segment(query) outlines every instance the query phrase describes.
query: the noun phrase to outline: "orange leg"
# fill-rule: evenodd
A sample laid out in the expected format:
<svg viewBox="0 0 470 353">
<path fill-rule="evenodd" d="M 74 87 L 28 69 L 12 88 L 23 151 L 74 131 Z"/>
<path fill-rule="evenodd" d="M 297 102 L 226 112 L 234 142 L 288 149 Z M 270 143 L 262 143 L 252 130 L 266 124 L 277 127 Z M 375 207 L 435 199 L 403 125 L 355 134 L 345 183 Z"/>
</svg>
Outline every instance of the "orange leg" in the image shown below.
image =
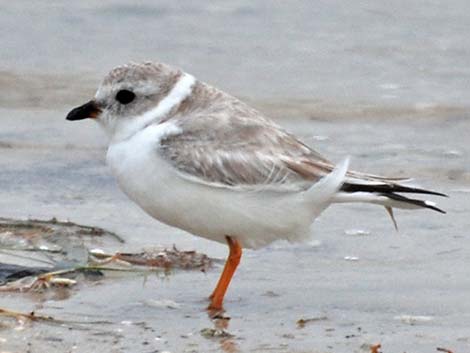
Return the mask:
<svg viewBox="0 0 470 353">
<path fill-rule="evenodd" d="M 223 271 L 217 284 L 210 298 L 211 302 L 208 309 L 213 310 L 221 310 L 222 308 L 223 300 L 228 287 L 242 256 L 242 249 L 238 241 L 229 236 L 226 237 L 229 248 L 229 255 L 225 264 Z"/>
</svg>

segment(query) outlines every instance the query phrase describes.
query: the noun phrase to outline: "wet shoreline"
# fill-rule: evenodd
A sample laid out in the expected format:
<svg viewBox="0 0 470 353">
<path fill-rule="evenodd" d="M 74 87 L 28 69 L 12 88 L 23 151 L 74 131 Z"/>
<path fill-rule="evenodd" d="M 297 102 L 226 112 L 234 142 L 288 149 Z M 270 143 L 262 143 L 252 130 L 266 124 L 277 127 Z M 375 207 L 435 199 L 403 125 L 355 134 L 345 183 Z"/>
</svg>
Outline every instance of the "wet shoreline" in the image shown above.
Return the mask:
<svg viewBox="0 0 470 353">
<path fill-rule="evenodd" d="M 0 307 L 23 312 L 33 312 L 66 321 L 61 325 L 37 322 L 2 320 L 6 326 L 0 333 L 2 347 L 13 352 L 47 346 L 50 352 L 62 352 L 64 347 L 81 352 L 93 350 L 113 349 L 118 352 L 164 350 L 172 351 L 256 351 L 260 352 L 349 351 L 367 351 L 367 347 L 379 343 L 389 351 L 425 349 L 433 352 L 438 345 L 464 351 L 470 340 L 466 329 L 470 323 L 466 294 L 470 285 L 465 271 L 466 265 L 468 194 L 470 189 L 469 152 L 465 131 L 469 130 L 469 120 L 456 118 L 388 120 L 379 119 L 315 120 L 300 116 L 277 121 L 309 144 L 335 161 L 350 154 L 354 168 L 382 174 L 411 175 L 424 186 L 448 193 L 450 198 L 436 200 L 449 214 L 442 216 L 423 211 L 413 212 L 399 211 L 396 215 L 400 231 L 396 232 L 383 209 L 367 205 L 333 206 L 314 224 L 311 243 L 302 245 L 277 244 L 259 251 L 247 251 L 228 294 L 226 304 L 228 325 L 223 331 L 206 315 L 206 299 L 222 268 L 217 264 L 205 274 L 192 272 L 174 272 L 163 278 L 156 277 L 126 276 L 123 280 L 112 276 L 93 285 L 83 284 L 67 298 L 9 293 L 0 295 Z M 64 108 L 46 109 L 0 109 L 2 128 L 0 139 L 5 144 L 0 159 L 0 215 L 9 217 L 69 220 L 108 229 L 122 236 L 126 244 L 109 249 L 115 251 L 138 252 L 146 248 L 160 245 L 170 248 L 175 244 L 180 250 L 197 250 L 223 262 L 227 252 L 225 247 L 165 226 L 151 219 L 128 200 L 119 190 L 104 163 L 105 139 L 98 127 L 90 122 L 72 126 L 64 120 Z M 299 329 L 297 321 L 312 319 L 310 323 Z M 445 144 L 435 144 L 436 133 L 440 135 Z"/>
<path fill-rule="evenodd" d="M 0 351 L 11 352 L 187 352 L 370 352 L 380 342 L 383 352 L 435 352 L 438 346 L 462 353 L 470 350 L 470 301 L 468 215 L 470 211 L 470 130 L 468 84 L 470 80 L 469 3 L 463 0 L 446 2 L 413 0 L 405 6 L 384 1 L 366 1 L 359 3 L 305 2 L 267 4 L 242 0 L 198 5 L 168 1 L 132 3 L 122 0 L 103 3 L 92 0 L 74 3 L 4 3 L 0 15 L 0 32 L 4 34 L 0 73 L 0 217 L 66 221 L 103 228 L 120 236 L 126 242 L 100 245 L 108 253 L 123 252 L 137 254 L 152 247 L 202 252 L 215 261 L 206 272 L 177 270 L 164 275 L 135 273 L 122 276 L 108 273 L 92 280 L 78 279 L 73 288 L 39 293 L 0 293 L 0 308 L 23 313 L 19 318 L 0 314 Z M 68 110 L 92 97 L 103 75 L 117 64 L 152 59 L 170 63 L 247 101 L 334 162 L 350 155 L 352 168 L 376 174 L 414 177 L 413 183 L 448 194 L 449 198 L 431 198 L 447 211 L 446 216 L 425 211 L 397 211 L 398 233 L 382 208 L 366 205 L 336 205 L 328 209 L 312 227 L 312 241 L 307 244 L 278 243 L 258 251 L 246 251 L 225 301 L 227 319 L 211 320 L 206 311 L 207 297 L 217 280 L 227 253 L 226 247 L 160 224 L 142 212 L 121 193 L 104 162 L 107 139 L 92 120 L 73 124 L 64 121 Z M 0 249 L 0 262 L 14 263 L 19 261 Z M 30 312 L 57 320 L 32 320 Z"/>
</svg>

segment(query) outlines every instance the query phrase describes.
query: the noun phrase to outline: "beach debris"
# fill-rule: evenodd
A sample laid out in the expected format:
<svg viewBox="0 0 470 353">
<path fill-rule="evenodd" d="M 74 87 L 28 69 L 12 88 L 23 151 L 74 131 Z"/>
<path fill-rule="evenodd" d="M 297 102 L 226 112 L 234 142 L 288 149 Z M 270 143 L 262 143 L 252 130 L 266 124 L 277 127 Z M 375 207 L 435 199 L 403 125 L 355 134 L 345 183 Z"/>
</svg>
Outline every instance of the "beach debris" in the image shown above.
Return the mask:
<svg viewBox="0 0 470 353">
<path fill-rule="evenodd" d="M 66 221 L 59 221 L 54 218 L 46 221 L 38 220 L 19 220 L 0 218 L 0 253 L 4 262 L 0 264 L 0 292 L 43 292 L 50 289 L 63 288 L 70 288 L 76 286 L 81 275 L 88 279 L 96 279 L 96 276 L 102 277 L 104 272 L 112 271 L 146 273 L 150 271 L 161 270 L 165 273 L 173 269 L 206 271 L 212 264 L 212 260 L 204 254 L 193 251 L 181 251 L 175 247 L 169 249 L 161 247 L 146 250 L 136 253 L 119 252 L 109 253 L 103 249 L 115 248 L 117 244 L 122 244 L 123 240 L 117 235 L 101 228 L 81 225 Z"/>
<path fill-rule="evenodd" d="M 27 266 L 40 270 L 45 266 L 49 267 L 49 271 L 57 269 L 56 263 L 62 268 L 86 264 L 88 260 L 88 249 L 96 248 L 97 243 L 101 246 L 110 248 L 122 244 L 123 240 L 118 236 L 101 228 L 82 225 L 66 221 L 59 221 L 54 218 L 47 220 L 36 220 L 32 219 L 22 220 L 9 219 L 0 217 L 0 251 L 2 255 L 2 262 L 12 263 Z"/>
<path fill-rule="evenodd" d="M 18 280 L 25 277 L 39 275 L 51 271 L 50 268 L 22 266 L 20 265 L 10 264 L 4 263 L 0 263 L 0 286 L 9 282 Z"/>
<path fill-rule="evenodd" d="M 344 231 L 345 234 L 351 236 L 367 236 L 371 234 L 371 232 L 367 230 L 361 229 L 349 229 Z"/>
<path fill-rule="evenodd" d="M 452 353 L 454 352 L 449 349 L 443 348 L 441 347 L 437 347 L 436 350 L 440 352 L 448 353 Z"/>
<path fill-rule="evenodd" d="M 88 274 L 93 272 L 93 275 L 100 274 L 107 271 L 124 272 L 146 273 L 141 269 L 136 269 L 132 268 L 128 269 L 124 268 L 108 267 L 102 266 L 84 265 L 86 266 L 81 266 L 45 273 L 39 276 L 34 276 L 26 277 L 16 281 L 10 282 L 0 287 L 0 292 L 30 292 L 28 291 L 41 292 L 53 288 L 58 288 L 71 287 L 78 283 L 78 281 L 69 277 L 75 277 L 79 274 L 89 275 Z"/>
<path fill-rule="evenodd" d="M 62 277 L 65 275 L 70 275 L 83 270 L 80 268 L 72 268 L 70 269 L 48 272 L 35 276 L 28 276 L 6 284 L 0 287 L 0 292 L 27 292 L 32 291 L 37 292 L 41 292 L 52 287 L 59 288 L 71 287 L 78 283 L 76 280 L 66 277 Z"/>
<path fill-rule="evenodd" d="M 363 343 L 360 347 L 360 351 L 366 353 L 381 353 L 380 348 L 381 348 L 381 344 L 375 344 L 367 343 Z"/>
<path fill-rule="evenodd" d="M 297 337 L 294 334 L 290 333 L 284 333 L 286 334 L 282 334 L 280 337 L 287 339 L 294 339 Z"/>
<path fill-rule="evenodd" d="M 222 329 L 210 328 L 204 328 L 200 330 L 200 333 L 203 337 L 208 338 L 226 338 L 233 337 L 233 335 L 226 331 Z"/>
<path fill-rule="evenodd" d="M 416 325 L 414 324 L 429 322 L 435 319 L 431 316 L 415 315 L 401 315 L 399 316 L 395 316 L 394 319 L 399 320 L 403 323 L 411 325 Z"/>
<path fill-rule="evenodd" d="M 345 255 L 344 260 L 349 261 L 359 261 L 359 257 L 353 256 L 346 256 Z"/>
<path fill-rule="evenodd" d="M 2 308 L 0 308 L 0 316 L 16 318 L 19 321 L 29 320 L 32 321 L 54 321 L 54 318 L 50 316 L 45 316 L 36 314 L 34 311 L 27 313 L 20 312 Z"/>
<path fill-rule="evenodd" d="M 76 284 L 77 281 L 69 278 L 61 277 L 56 277 L 54 271 L 37 277 L 32 284 L 30 289 L 37 291 L 41 291 L 50 288 L 51 286 L 62 287 L 70 287 Z"/>
<path fill-rule="evenodd" d="M 0 217 L 0 238 L 7 232 L 14 233 L 15 236 L 20 236 L 27 240 L 31 240 L 37 237 L 49 239 L 57 236 L 62 237 L 67 237 L 67 235 L 75 234 L 83 236 L 88 236 L 99 237 L 110 236 L 120 243 L 124 243 L 124 240 L 116 234 L 101 228 L 93 226 L 82 225 L 68 221 L 60 221 L 55 218 L 52 218 L 48 220 L 41 220 L 33 219 L 19 220 Z"/>
<path fill-rule="evenodd" d="M 143 302 L 144 305 L 156 308 L 178 309 L 182 306 L 180 304 L 172 300 L 168 299 L 164 299 L 160 300 L 147 300 Z"/>
<path fill-rule="evenodd" d="M 460 248 L 452 248 L 454 249 L 443 250 L 435 253 L 435 255 L 439 256 L 444 255 L 454 254 L 455 253 L 460 252 L 464 249 Z"/>
<path fill-rule="evenodd" d="M 450 157 L 461 157 L 463 154 L 463 152 L 455 149 L 444 150 L 443 153 L 444 155 Z"/>
<path fill-rule="evenodd" d="M 315 322 L 324 321 L 328 320 L 327 316 L 318 316 L 320 317 L 304 318 L 298 319 L 296 323 L 298 328 L 300 329 L 304 328 L 307 324 Z"/>
<path fill-rule="evenodd" d="M 267 297 L 275 298 L 276 297 L 280 297 L 280 294 L 277 293 L 271 290 L 269 290 L 260 295 Z"/>
<path fill-rule="evenodd" d="M 15 319 L 20 325 L 15 327 L 15 330 L 23 330 L 28 322 L 38 322 L 47 323 L 55 325 L 59 324 L 59 325 L 72 328 L 83 328 L 84 325 L 109 325 L 113 323 L 110 321 L 102 320 L 98 320 L 94 321 L 86 320 L 81 321 L 76 319 L 70 320 L 57 319 L 57 318 L 50 316 L 41 314 L 37 314 L 35 311 L 27 312 L 22 312 L 14 310 L 4 308 L 0 308 L 0 317 L 3 317 Z"/>
<path fill-rule="evenodd" d="M 88 276 L 91 274 L 103 276 L 103 272 L 131 272 L 144 274 L 156 269 L 167 271 L 174 268 L 189 270 L 197 269 L 203 271 L 210 267 L 212 263 L 210 258 L 203 254 L 197 253 L 193 251 L 180 251 L 174 249 L 159 251 L 154 257 L 152 252 L 145 252 L 134 254 L 127 253 L 123 254 L 119 253 L 114 255 L 104 254 L 100 257 L 111 261 L 103 261 L 97 264 L 92 261 L 88 264 L 48 272 L 38 271 L 39 275 L 32 275 L 31 271 L 24 271 L 24 276 L 12 281 L 4 281 L 4 285 L 0 285 L 0 292 L 41 292 L 51 288 L 66 287 L 71 287 L 77 284 L 77 275 L 82 274 Z M 175 309 L 177 304 L 166 303 L 167 307 L 172 305 Z M 115 266 L 103 266 L 106 264 Z"/>
<path fill-rule="evenodd" d="M 137 253 L 126 253 L 120 252 L 113 254 L 107 254 L 101 251 L 96 251 L 90 252 L 93 261 L 101 264 L 106 263 L 116 262 L 121 264 L 161 268 L 166 269 L 173 269 L 196 270 L 205 271 L 212 266 L 212 261 L 207 255 L 193 251 L 180 251 L 174 245 L 172 249 L 160 248 L 150 249 Z"/>
</svg>

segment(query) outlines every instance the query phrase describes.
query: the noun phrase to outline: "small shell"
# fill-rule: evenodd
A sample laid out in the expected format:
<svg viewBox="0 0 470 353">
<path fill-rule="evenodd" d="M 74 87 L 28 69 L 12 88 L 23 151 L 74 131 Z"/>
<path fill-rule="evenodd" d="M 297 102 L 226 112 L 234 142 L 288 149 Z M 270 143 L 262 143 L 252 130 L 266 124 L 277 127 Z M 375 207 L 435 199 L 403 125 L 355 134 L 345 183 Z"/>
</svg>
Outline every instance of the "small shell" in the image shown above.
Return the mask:
<svg viewBox="0 0 470 353">
<path fill-rule="evenodd" d="M 399 320 L 404 323 L 407 324 L 413 325 L 415 324 L 429 322 L 435 319 L 431 316 L 417 315 L 401 315 L 399 316 L 395 316 L 394 319 Z"/>
<path fill-rule="evenodd" d="M 59 286 L 63 286 L 66 287 L 75 285 L 78 282 L 72 279 L 58 277 L 54 277 L 49 280 L 49 281 L 51 284 Z"/>
</svg>

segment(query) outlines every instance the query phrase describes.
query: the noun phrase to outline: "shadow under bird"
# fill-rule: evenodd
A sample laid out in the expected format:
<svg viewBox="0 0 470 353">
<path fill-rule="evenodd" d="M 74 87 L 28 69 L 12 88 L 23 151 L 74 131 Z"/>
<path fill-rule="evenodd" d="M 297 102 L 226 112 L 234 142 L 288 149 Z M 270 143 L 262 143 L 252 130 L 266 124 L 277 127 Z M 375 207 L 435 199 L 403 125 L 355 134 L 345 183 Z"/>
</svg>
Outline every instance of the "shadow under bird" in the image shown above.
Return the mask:
<svg viewBox="0 0 470 353">
<path fill-rule="evenodd" d="M 166 224 L 208 239 L 229 244 L 229 255 L 220 278 L 210 298 L 209 309 L 221 310 L 225 294 L 242 255 L 242 248 L 259 248 L 279 239 L 297 242 L 309 240 L 311 223 L 332 203 L 364 202 L 384 206 L 395 224 L 392 208 L 411 209 L 428 209 L 443 213 L 433 202 L 412 198 L 404 195 L 412 194 L 445 195 L 437 192 L 405 185 L 405 179 L 383 177 L 348 170 L 348 159 L 335 165 L 261 113 L 231 95 L 196 79 L 191 75 L 164 64 L 147 62 L 140 64 L 132 63 L 117 67 L 107 74 L 92 100 L 70 111 L 66 120 L 93 119 L 101 125 L 109 137 L 106 160 L 123 191 L 148 214 Z"/>
</svg>

